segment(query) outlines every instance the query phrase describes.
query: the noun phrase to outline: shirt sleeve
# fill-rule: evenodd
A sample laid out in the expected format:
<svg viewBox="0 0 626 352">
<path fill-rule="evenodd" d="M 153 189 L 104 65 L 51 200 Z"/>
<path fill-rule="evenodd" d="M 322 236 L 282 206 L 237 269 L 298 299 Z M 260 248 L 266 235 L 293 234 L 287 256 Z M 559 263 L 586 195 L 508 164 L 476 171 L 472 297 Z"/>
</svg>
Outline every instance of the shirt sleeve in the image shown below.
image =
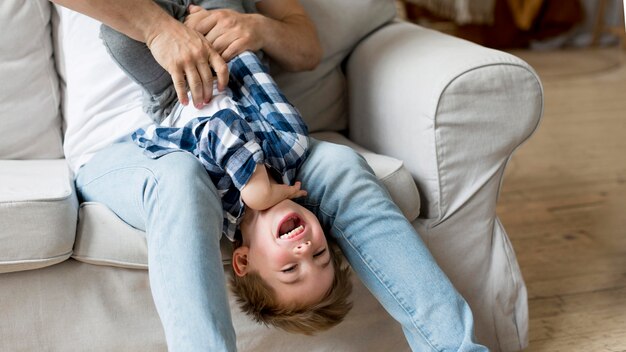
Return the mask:
<svg viewBox="0 0 626 352">
<path fill-rule="evenodd" d="M 231 109 L 222 109 L 210 117 L 196 119 L 189 122 L 192 126 L 193 132 L 197 140 L 194 153 L 205 167 L 209 173 L 216 175 L 220 173 L 229 175 L 234 185 L 239 191 L 249 180 L 257 164 L 264 163 L 265 159 L 263 151 L 247 121 Z"/>
<path fill-rule="evenodd" d="M 265 163 L 283 175 L 283 182 L 290 184 L 294 182 L 297 169 L 308 153 L 308 130 L 298 110 L 285 97 L 256 55 L 250 52 L 244 52 L 233 59 L 229 62 L 230 76 L 230 85 L 239 108 L 253 130 L 264 154 Z"/>
<path fill-rule="evenodd" d="M 175 151 L 181 151 L 193 152 L 193 146 L 196 142 L 195 138 L 189 129 L 169 127 L 162 127 L 155 125 L 150 125 L 145 129 L 141 128 L 135 131 L 131 136 L 133 140 L 140 147 L 144 149 L 144 154 L 154 159 Z"/>
</svg>

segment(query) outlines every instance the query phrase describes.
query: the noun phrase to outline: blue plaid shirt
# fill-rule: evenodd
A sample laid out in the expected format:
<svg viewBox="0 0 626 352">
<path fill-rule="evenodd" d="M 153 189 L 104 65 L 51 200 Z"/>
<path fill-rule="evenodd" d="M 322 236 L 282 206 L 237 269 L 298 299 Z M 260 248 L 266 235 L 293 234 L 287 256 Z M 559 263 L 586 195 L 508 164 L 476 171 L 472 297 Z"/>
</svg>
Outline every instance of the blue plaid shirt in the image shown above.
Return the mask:
<svg viewBox="0 0 626 352">
<path fill-rule="evenodd" d="M 221 196 L 224 214 L 223 232 L 230 240 L 234 240 L 234 236 L 244 211 L 244 204 L 240 195 L 240 190 L 249 180 L 257 164 L 264 164 L 282 175 L 283 183 L 293 185 L 297 170 L 306 157 L 308 150 L 308 130 L 296 108 L 289 103 L 256 55 L 250 52 L 245 52 L 228 62 L 230 73 L 228 94 L 232 97 L 238 110 L 223 109 L 211 116 L 195 118 L 180 128 L 158 126 L 154 125 L 146 129 L 139 129 L 132 135 L 133 139 L 149 157 L 154 158 L 176 151 L 186 151 L 197 157 L 206 169 Z"/>
</svg>

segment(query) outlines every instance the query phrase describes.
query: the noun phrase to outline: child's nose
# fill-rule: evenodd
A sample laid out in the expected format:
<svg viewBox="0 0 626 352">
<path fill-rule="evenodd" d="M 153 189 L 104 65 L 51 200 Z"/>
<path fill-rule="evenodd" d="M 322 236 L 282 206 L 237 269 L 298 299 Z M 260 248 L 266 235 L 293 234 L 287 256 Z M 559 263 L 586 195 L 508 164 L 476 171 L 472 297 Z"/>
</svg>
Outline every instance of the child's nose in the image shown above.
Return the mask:
<svg viewBox="0 0 626 352">
<path fill-rule="evenodd" d="M 306 241 L 294 247 L 294 252 L 297 254 L 302 254 L 306 252 L 311 247 L 311 243 L 310 241 Z"/>
</svg>

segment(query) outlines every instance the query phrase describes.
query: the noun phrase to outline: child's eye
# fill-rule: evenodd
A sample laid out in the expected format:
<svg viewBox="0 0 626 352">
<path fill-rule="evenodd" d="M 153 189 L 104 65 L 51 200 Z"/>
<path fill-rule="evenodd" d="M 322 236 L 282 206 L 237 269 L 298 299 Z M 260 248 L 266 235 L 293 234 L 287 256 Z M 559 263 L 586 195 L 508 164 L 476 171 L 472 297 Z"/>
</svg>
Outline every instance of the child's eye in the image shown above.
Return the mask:
<svg viewBox="0 0 626 352">
<path fill-rule="evenodd" d="M 296 267 L 296 265 L 294 265 L 292 266 L 282 270 L 283 273 L 289 273 L 294 271 Z"/>
<path fill-rule="evenodd" d="M 313 257 L 318 257 L 322 255 L 326 250 L 326 248 L 323 248 L 323 249 L 313 255 Z"/>
</svg>

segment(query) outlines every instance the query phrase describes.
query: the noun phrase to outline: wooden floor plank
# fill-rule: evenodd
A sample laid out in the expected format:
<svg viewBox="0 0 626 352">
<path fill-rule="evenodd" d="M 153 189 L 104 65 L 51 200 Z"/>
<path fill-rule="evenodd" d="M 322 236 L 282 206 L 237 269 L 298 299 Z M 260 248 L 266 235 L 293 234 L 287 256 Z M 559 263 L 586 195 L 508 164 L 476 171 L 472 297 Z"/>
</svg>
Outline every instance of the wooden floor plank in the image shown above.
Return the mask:
<svg viewBox="0 0 626 352">
<path fill-rule="evenodd" d="M 626 351 L 626 54 L 616 48 L 572 51 L 537 52 L 519 51 L 513 53 L 526 60 L 537 70 L 545 88 L 545 103 L 544 118 L 536 134 L 516 152 L 507 169 L 498 205 L 498 213 L 513 243 L 528 288 L 530 313 L 530 351 Z"/>
</svg>

